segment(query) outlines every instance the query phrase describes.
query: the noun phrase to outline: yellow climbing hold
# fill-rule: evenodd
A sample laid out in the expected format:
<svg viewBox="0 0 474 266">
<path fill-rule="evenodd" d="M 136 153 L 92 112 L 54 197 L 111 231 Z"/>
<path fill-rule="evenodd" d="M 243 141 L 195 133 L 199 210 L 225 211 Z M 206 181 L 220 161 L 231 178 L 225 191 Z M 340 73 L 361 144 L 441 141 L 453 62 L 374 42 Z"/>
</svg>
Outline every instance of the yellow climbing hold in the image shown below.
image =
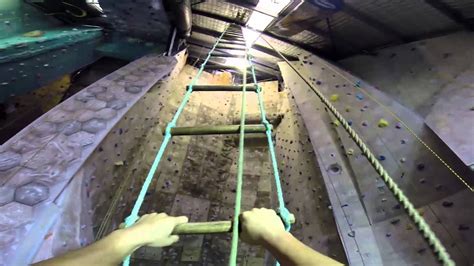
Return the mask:
<svg viewBox="0 0 474 266">
<path fill-rule="evenodd" d="M 116 166 L 123 166 L 124 164 L 124 162 L 122 161 L 117 161 L 113 164 Z"/>
<path fill-rule="evenodd" d="M 380 119 L 378 123 L 378 127 L 383 128 L 389 126 L 389 122 L 386 120 L 382 118 L 383 119 Z"/>
<path fill-rule="evenodd" d="M 336 127 L 338 127 L 340 124 L 341 123 L 337 120 L 335 120 L 331 123 Z"/>
<path fill-rule="evenodd" d="M 349 148 L 346 153 L 348 154 L 346 155 L 353 155 L 354 153 L 354 149 L 350 148 Z"/>
<path fill-rule="evenodd" d="M 33 30 L 35 31 L 31 31 L 23 34 L 24 37 L 39 37 L 43 35 L 44 33 L 43 31 L 37 30 Z"/>
<path fill-rule="evenodd" d="M 332 94 L 330 97 L 330 101 L 335 102 L 339 100 L 339 95 L 337 94 Z"/>
</svg>

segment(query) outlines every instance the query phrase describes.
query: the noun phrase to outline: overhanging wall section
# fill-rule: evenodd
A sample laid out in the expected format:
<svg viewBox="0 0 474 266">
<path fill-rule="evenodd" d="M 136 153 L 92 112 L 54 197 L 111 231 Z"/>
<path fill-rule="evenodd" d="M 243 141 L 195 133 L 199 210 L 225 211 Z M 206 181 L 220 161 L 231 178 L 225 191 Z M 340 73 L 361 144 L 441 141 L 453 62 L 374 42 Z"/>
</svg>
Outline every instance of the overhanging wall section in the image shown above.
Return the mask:
<svg viewBox="0 0 474 266">
<path fill-rule="evenodd" d="M 458 229 L 473 223 L 469 215 L 460 215 L 455 210 L 455 206 L 464 202 L 472 202 L 471 192 L 467 191 L 464 185 L 431 154 L 419 144 L 413 136 L 383 108 L 354 86 L 360 80 L 315 56 L 307 55 L 298 63 L 293 64 L 327 97 L 332 99 L 333 103 L 361 136 L 398 184 L 421 212 L 456 261 L 463 263 L 472 260 L 468 251 L 470 231 Z M 380 252 L 381 260 L 390 263 L 408 263 L 421 262 L 429 264 L 435 263 L 434 256 L 429 252 L 429 248 L 408 219 L 403 210 L 382 181 L 356 146 L 330 114 L 326 114 L 317 97 L 300 78 L 288 79 L 296 74 L 284 63 L 280 63 L 286 86 L 291 90 L 304 117 L 306 112 L 314 112 L 304 119 L 307 127 L 314 123 L 318 112 L 323 113 L 320 122 L 332 136 L 332 146 L 340 147 L 338 152 L 341 156 L 337 162 L 337 154 L 334 154 L 335 163 L 347 166 L 346 174 L 351 175 L 354 191 L 342 191 L 343 193 L 356 194 L 363 207 L 361 211 L 365 213 Z M 361 86 L 380 102 L 395 112 L 415 132 L 420 136 L 463 176 L 469 176 L 469 172 L 447 147 L 434 136 L 423 124 L 423 120 L 376 89 L 361 81 Z M 315 147 L 322 156 L 328 156 L 324 146 Z M 355 200 L 356 205 L 343 203 L 345 210 L 358 207 Z M 379 127 L 380 118 L 386 120 L 388 125 Z M 339 228 L 342 239 L 347 234 Z M 440 217 L 454 217 L 443 221 Z M 343 219 L 344 215 L 339 218 L 335 212 L 336 220 Z M 355 230 L 355 237 L 349 234 L 356 239 L 359 230 Z M 311 103 L 314 108 L 307 108 Z M 309 101 L 312 97 L 314 102 Z"/>
</svg>

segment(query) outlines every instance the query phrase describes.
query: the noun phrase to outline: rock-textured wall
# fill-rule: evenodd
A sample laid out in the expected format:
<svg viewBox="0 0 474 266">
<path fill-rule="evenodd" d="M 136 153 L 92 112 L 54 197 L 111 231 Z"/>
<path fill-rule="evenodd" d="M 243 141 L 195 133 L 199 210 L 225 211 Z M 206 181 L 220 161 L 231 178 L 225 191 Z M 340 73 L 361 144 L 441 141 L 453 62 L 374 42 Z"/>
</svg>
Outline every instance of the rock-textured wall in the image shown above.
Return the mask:
<svg viewBox="0 0 474 266">
<path fill-rule="evenodd" d="M 98 168 L 105 167 L 124 156 L 118 152 L 114 152 L 115 157 L 109 161 L 90 161 L 92 152 L 101 152 L 99 145 L 118 121 L 125 120 L 127 111 L 159 80 L 170 72 L 178 61 L 172 57 L 163 57 L 156 55 L 149 55 L 129 64 L 98 81 L 57 106 L 39 118 L 0 147 L 0 180 L 1 184 L 0 217 L 0 243 L 1 253 L 0 265 L 25 265 L 31 262 L 38 252 L 38 260 L 85 244 L 93 238 L 92 231 L 93 217 L 101 217 L 94 207 L 100 208 L 100 200 L 95 191 L 109 193 L 113 183 L 112 176 L 95 176 L 92 169 L 82 165 L 92 165 Z M 184 53 L 176 57 L 183 62 Z M 132 145 L 132 139 L 122 139 Z"/>
<path fill-rule="evenodd" d="M 0 215 L 3 254 L 2 263 L 9 265 L 20 265 L 45 259 L 88 244 L 116 229 L 129 213 L 163 138 L 163 131 L 180 104 L 186 87 L 199 70 L 184 64 L 186 55 L 184 51 L 175 58 L 148 56 L 130 64 L 88 87 L 53 109 L 2 147 L 2 203 Z M 172 215 L 188 215 L 191 221 L 231 220 L 234 208 L 238 153 L 238 135 L 217 136 L 177 136 L 172 139 L 145 199 L 140 214 L 152 212 L 166 212 Z M 288 208 L 298 217 L 293 232 L 299 239 L 318 250 L 345 263 L 342 245 L 338 238 L 335 223 L 323 181 L 312 151 L 307 132 L 292 100 L 286 92 L 278 92 L 278 81 L 261 83 L 268 119 L 275 124 L 275 140 L 281 176 Z M 230 250 L 230 234 L 217 235 L 186 236 L 177 244 L 164 249 L 145 247 L 138 250 L 132 256 L 133 263 L 140 265 L 156 264 L 223 265 L 227 263 Z M 264 135 L 250 134 L 246 138 L 242 210 L 248 210 L 257 207 L 275 208 L 274 180 L 268 153 L 267 141 Z M 241 92 L 194 92 L 176 126 L 239 124 L 240 120 Z M 272 265 L 275 261 L 261 248 L 240 243 L 238 262 L 243 265 Z M 232 75 L 203 73 L 197 84 L 222 85 L 232 84 Z M 259 123 L 260 117 L 256 93 L 250 91 L 247 96 L 247 122 Z"/>
<path fill-rule="evenodd" d="M 188 215 L 192 221 L 230 220 L 233 216 L 238 154 L 238 136 L 184 136 L 174 137 L 166 153 L 145 200 L 141 213 L 155 212 L 166 212 L 173 215 Z M 187 236 L 174 246 L 165 249 L 145 247 L 138 250 L 132 256 L 134 263 L 141 265 L 156 264 L 223 265 L 227 263 L 230 250 L 230 235 L 207 235 L 203 236 Z M 261 135 L 249 135 L 246 139 L 242 210 L 248 210 L 254 207 L 273 207 L 273 180 L 266 139 Z M 178 126 L 238 124 L 240 117 L 240 93 L 220 92 L 194 92 L 179 121 Z M 171 91 L 162 110 L 156 115 L 160 121 L 139 144 L 136 154 L 146 154 L 147 160 L 151 160 L 162 139 L 162 132 L 176 110 L 187 86 L 198 70 L 186 65 L 182 72 L 171 77 L 171 81 L 165 86 Z M 312 226 L 316 226 L 313 220 L 318 218 L 319 208 L 306 206 L 298 197 L 298 188 L 293 192 L 288 191 L 287 196 L 291 197 L 292 211 L 301 208 L 302 212 L 297 214 L 298 223 L 295 227 L 295 233 L 305 242 L 323 246 L 329 243 L 330 247 L 321 251 L 342 259 L 342 247 L 336 238 L 329 241 L 317 239 L 316 233 L 305 238 L 303 228 L 310 232 Z M 278 93 L 278 82 L 273 82 L 262 83 L 265 103 L 269 119 L 274 121 L 285 112 L 283 105 L 286 94 Z M 129 197 L 124 202 L 124 213 L 111 209 L 109 213 L 115 213 L 115 217 L 120 217 L 109 229 L 113 228 L 127 215 L 139 187 L 150 164 L 141 166 L 142 172 L 135 171 L 133 184 L 124 184 L 128 191 L 114 193 L 118 197 Z M 255 265 L 272 264 L 272 258 L 268 256 L 262 248 L 247 245 L 240 243 L 238 262 L 244 265 Z M 260 118 L 256 93 L 247 93 L 247 114 L 248 120 L 256 121 Z M 204 72 L 197 84 L 231 84 L 232 80 Z M 332 238 L 335 231 L 331 213 L 323 211 L 319 216 L 324 216 L 330 229 L 319 233 Z M 286 184 L 293 184 L 293 178 L 286 169 L 282 173 Z M 318 177 L 317 168 L 305 169 L 305 176 Z M 122 167 L 134 168 L 139 158 L 134 158 Z M 281 162 L 289 161 L 284 155 L 287 151 L 279 150 Z M 310 181 L 298 182 L 298 186 L 305 186 Z M 322 196 L 320 204 L 327 205 Z M 315 184 L 314 189 L 322 190 Z M 288 163 L 284 163 L 279 167 L 284 167 Z M 295 137 L 291 133 L 288 138 Z M 291 123 L 288 118 L 285 123 Z M 312 194 L 305 196 L 312 198 Z"/>
<path fill-rule="evenodd" d="M 301 58 L 301 62 L 293 65 L 328 98 L 362 138 L 396 182 L 419 210 L 449 251 L 455 261 L 462 265 L 471 264 L 473 259 L 469 251 L 473 220 L 470 215 L 459 213 L 457 208 L 468 208 L 472 201 L 472 192 L 428 151 L 386 108 L 394 112 L 416 133 L 469 183 L 472 173 L 452 152 L 449 148 L 424 126 L 423 119 L 375 88 L 316 56 L 306 55 Z M 284 62 L 280 66 L 287 87 L 291 90 L 302 114 L 306 125 L 310 130 L 310 137 L 318 154 L 320 163 L 326 167 L 326 182 L 332 203 L 338 202 L 341 208 L 335 212 L 340 234 L 344 242 L 350 263 L 365 264 L 371 259 L 393 265 L 420 263 L 433 265 L 436 261 L 428 246 L 408 218 L 399 204 L 348 135 L 327 111 L 313 92 Z M 355 249 L 351 249 L 348 244 L 355 240 Z M 325 130 L 331 137 L 321 135 Z M 360 87 L 353 86 L 360 83 Z M 357 258 L 359 251 L 361 256 Z"/>
</svg>

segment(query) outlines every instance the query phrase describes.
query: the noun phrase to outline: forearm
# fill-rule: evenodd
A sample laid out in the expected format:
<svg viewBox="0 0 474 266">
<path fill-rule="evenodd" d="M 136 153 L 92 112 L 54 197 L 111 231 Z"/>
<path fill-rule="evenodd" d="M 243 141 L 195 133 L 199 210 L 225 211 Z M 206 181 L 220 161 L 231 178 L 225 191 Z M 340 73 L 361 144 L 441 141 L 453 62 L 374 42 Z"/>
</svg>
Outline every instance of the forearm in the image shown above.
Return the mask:
<svg viewBox="0 0 474 266">
<path fill-rule="evenodd" d="M 141 244 L 134 237 L 130 237 L 130 233 L 126 228 L 121 230 L 117 230 L 104 238 L 86 247 L 73 251 L 67 253 L 61 256 L 55 258 L 40 262 L 34 265 L 46 266 L 53 265 L 66 265 L 70 266 L 81 265 L 117 265 L 128 255 L 141 246 Z"/>
<path fill-rule="evenodd" d="M 276 258 L 281 264 L 285 266 L 289 265 L 293 266 L 322 265 L 340 265 L 342 264 L 320 253 L 315 251 L 302 243 L 289 233 L 285 232 L 266 240 L 264 245 Z"/>
</svg>

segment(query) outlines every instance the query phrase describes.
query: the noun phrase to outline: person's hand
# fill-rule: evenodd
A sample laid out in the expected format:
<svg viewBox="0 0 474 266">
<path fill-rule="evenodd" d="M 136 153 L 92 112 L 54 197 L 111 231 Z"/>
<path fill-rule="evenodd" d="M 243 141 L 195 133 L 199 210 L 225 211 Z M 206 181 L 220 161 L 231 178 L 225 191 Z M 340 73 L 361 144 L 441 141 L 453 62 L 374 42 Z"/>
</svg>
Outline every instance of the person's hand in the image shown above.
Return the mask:
<svg viewBox="0 0 474 266">
<path fill-rule="evenodd" d="M 165 213 L 150 213 L 142 216 L 135 224 L 128 228 L 123 229 L 129 231 L 129 236 L 133 239 L 130 241 L 137 241 L 134 243 L 139 243 L 140 247 L 144 245 L 154 247 L 163 247 L 171 245 L 175 243 L 179 240 L 179 236 L 171 234 L 176 225 L 183 224 L 188 222 L 188 218 L 184 216 L 175 217 L 169 216 Z"/>
<path fill-rule="evenodd" d="M 241 239 L 245 242 L 249 244 L 253 244 L 264 245 L 269 242 L 275 241 L 281 234 L 286 232 L 282 221 L 279 217 L 274 210 L 262 208 L 258 209 L 255 208 L 250 211 L 247 211 L 241 214 L 240 218 L 242 231 L 240 235 Z"/>
</svg>

